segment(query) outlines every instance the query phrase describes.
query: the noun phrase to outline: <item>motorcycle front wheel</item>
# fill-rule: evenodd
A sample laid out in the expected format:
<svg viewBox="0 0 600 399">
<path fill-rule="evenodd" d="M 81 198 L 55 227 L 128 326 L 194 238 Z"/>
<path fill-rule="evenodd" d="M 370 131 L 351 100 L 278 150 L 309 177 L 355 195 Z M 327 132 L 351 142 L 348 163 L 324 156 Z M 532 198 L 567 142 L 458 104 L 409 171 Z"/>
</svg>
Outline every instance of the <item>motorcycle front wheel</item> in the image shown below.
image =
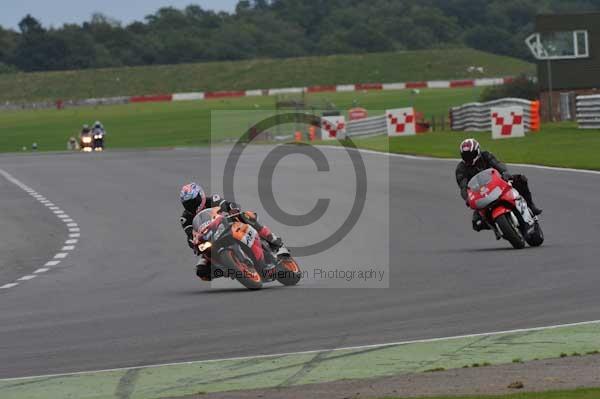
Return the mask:
<svg viewBox="0 0 600 399">
<path fill-rule="evenodd" d="M 291 257 L 285 257 L 279 260 L 277 268 L 277 281 L 286 286 L 293 286 L 297 285 L 300 281 L 302 277 L 302 273 L 298 265 L 295 260 Z"/>
<path fill-rule="evenodd" d="M 526 247 L 526 243 L 525 239 L 521 233 L 517 226 L 515 226 L 509 213 L 501 216 L 495 221 L 502 232 L 504 238 L 511 243 L 512 247 L 516 249 L 522 249 Z"/>
<path fill-rule="evenodd" d="M 260 290 L 263 286 L 262 278 L 255 268 L 246 264 L 243 260 L 240 260 L 233 249 L 227 249 L 222 253 L 221 258 L 222 262 L 227 268 L 230 275 L 233 274 L 236 280 L 240 282 L 245 287 L 250 290 Z"/>
</svg>

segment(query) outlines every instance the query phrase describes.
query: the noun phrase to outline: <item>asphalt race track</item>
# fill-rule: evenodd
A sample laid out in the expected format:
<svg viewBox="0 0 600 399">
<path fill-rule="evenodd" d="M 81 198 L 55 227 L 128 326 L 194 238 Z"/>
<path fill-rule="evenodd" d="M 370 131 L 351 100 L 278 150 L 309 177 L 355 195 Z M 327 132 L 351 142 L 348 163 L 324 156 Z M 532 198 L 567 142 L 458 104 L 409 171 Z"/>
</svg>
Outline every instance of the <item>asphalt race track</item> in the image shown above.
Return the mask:
<svg viewBox="0 0 600 399">
<path fill-rule="evenodd" d="M 546 210 L 542 220 L 547 239 L 543 248 L 513 251 L 506 242 L 496 242 L 491 233 L 472 233 L 469 212 L 459 198 L 453 175 L 455 162 L 396 158 L 364 153 L 369 180 L 366 206 L 355 229 L 340 243 L 321 254 L 298 259 L 309 275 L 300 287 L 286 288 L 276 285 L 259 292 L 248 292 L 235 282 L 219 282 L 212 288 L 194 277 L 192 256 L 179 225 L 178 189 L 187 180 L 213 181 L 212 188 L 219 191 L 227 149 L 214 149 L 212 166 L 209 149 L 185 149 L 85 154 L 0 155 L 0 167 L 57 204 L 81 225 L 81 238 L 76 250 L 59 266 L 43 276 L 0 293 L 0 378 L 16 377 L 111 368 L 373 344 L 558 324 L 600 319 L 600 264 L 600 215 L 596 210 L 600 195 L 600 175 L 527 168 L 511 168 L 527 174 L 540 205 Z M 277 223 L 263 210 L 256 196 L 258 169 L 269 147 L 251 147 L 240 162 L 235 181 L 237 201 L 254 210 L 292 246 L 308 245 L 334 231 L 346 218 L 354 200 L 354 173 L 345 151 L 326 149 L 331 172 L 316 173 L 315 164 L 303 156 L 290 156 L 281 161 L 274 175 L 275 196 L 282 209 L 295 214 L 307 213 L 319 198 L 333 198 L 325 216 L 310 227 L 287 227 Z M 60 249 L 67 232 L 61 222 L 23 191 L 0 177 L 1 237 L 0 286 L 36 269 Z M 315 278 L 314 270 L 358 269 L 362 267 L 383 272 L 384 280 L 367 282 Z"/>
</svg>

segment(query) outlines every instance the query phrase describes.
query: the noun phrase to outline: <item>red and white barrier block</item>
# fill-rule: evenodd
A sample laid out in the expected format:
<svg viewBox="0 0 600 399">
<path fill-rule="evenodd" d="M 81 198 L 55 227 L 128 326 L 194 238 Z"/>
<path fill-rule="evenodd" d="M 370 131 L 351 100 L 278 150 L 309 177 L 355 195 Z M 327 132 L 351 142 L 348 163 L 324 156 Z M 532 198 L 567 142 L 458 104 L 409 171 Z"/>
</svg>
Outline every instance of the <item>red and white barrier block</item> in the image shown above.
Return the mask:
<svg viewBox="0 0 600 399">
<path fill-rule="evenodd" d="M 414 108 L 404 108 L 389 110 L 386 111 L 386 119 L 388 136 L 405 136 L 416 135 L 417 131 L 416 124 L 416 114 Z"/>
<path fill-rule="evenodd" d="M 492 139 L 498 139 L 520 137 L 525 137 L 525 124 L 524 111 L 522 107 L 512 106 L 513 107 L 491 108 L 492 128 Z"/>
<path fill-rule="evenodd" d="M 343 116 L 330 116 L 321 118 L 321 140 L 342 140 L 346 138 L 346 133 L 347 129 L 345 117 Z"/>
</svg>

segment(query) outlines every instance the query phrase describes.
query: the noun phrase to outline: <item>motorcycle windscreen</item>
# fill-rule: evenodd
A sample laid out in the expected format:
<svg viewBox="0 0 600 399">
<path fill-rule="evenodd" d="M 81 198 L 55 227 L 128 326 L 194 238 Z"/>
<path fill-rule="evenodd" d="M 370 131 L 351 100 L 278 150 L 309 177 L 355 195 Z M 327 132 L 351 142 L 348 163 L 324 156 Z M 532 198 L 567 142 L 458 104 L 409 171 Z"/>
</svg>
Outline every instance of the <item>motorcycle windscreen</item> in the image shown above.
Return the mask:
<svg viewBox="0 0 600 399">
<path fill-rule="evenodd" d="M 485 170 L 476 175 L 470 180 L 467 187 L 473 191 L 480 191 L 481 187 L 485 187 L 492 181 L 494 169 L 490 168 L 490 169 Z"/>
<path fill-rule="evenodd" d="M 201 231 L 211 223 L 213 219 L 212 214 L 212 209 L 206 209 L 201 212 L 197 215 L 196 216 L 193 221 L 193 230 L 197 232 Z"/>
</svg>

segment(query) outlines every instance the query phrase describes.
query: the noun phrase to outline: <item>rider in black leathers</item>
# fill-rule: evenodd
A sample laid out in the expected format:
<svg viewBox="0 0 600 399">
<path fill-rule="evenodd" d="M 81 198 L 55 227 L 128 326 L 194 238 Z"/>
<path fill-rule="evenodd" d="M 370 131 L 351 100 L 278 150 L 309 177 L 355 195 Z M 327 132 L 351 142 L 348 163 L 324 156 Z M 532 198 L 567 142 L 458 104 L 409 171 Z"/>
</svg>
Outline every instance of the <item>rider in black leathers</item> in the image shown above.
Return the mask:
<svg viewBox="0 0 600 399">
<path fill-rule="evenodd" d="M 502 176 L 504 180 L 511 181 L 513 186 L 524 198 L 535 215 L 541 215 L 542 209 L 538 208 L 533 201 L 527 178 L 521 174 L 513 175 L 509 173 L 507 167 L 501 162 L 491 153 L 487 151 L 482 151 L 478 142 L 474 139 L 467 139 L 461 143 L 461 154 L 462 160 L 458 165 L 456 169 L 456 180 L 459 187 L 462 198 L 468 203 L 467 189 L 468 183 L 473 177 L 482 171 L 491 168 L 496 169 Z M 475 211 L 473 217 L 473 230 L 480 231 L 489 228 L 480 216 L 479 212 Z"/>
</svg>

